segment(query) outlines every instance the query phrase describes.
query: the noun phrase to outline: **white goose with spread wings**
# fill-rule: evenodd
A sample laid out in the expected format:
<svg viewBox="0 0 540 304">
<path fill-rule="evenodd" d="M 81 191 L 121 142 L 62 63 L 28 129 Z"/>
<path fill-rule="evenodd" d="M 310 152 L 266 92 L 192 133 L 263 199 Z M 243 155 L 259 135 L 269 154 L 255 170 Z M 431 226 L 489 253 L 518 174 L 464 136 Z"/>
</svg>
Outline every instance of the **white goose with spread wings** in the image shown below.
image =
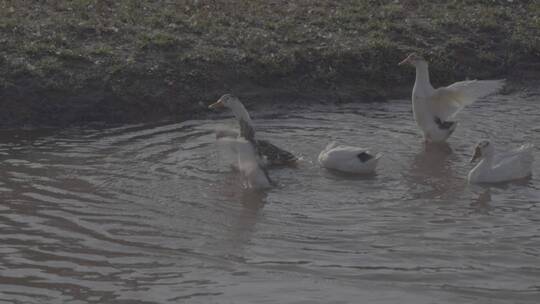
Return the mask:
<svg viewBox="0 0 540 304">
<path fill-rule="evenodd" d="M 224 108 L 228 108 L 232 111 L 239 123 L 240 129 L 240 133 L 236 135 L 252 142 L 256 152 L 262 156 L 267 165 L 296 165 L 298 158 L 291 153 L 280 148 L 265 140 L 260 140 L 255 137 L 255 128 L 248 112 L 238 98 L 230 94 L 225 94 L 216 102 L 209 106 L 210 109 Z M 219 132 L 216 137 L 234 137 L 235 135 L 228 132 Z"/>
<path fill-rule="evenodd" d="M 413 65 L 416 69 L 416 78 L 412 93 L 412 104 L 415 121 L 423 133 L 424 137 L 427 142 L 443 142 L 453 133 L 458 123 L 450 120 L 465 107 L 473 103 L 478 99 L 497 92 L 503 87 L 505 80 L 474 80 L 457 82 L 449 86 L 436 89 L 431 85 L 429 76 L 428 63 L 419 55 L 412 53 L 398 65 L 408 64 Z"/>
</svg>

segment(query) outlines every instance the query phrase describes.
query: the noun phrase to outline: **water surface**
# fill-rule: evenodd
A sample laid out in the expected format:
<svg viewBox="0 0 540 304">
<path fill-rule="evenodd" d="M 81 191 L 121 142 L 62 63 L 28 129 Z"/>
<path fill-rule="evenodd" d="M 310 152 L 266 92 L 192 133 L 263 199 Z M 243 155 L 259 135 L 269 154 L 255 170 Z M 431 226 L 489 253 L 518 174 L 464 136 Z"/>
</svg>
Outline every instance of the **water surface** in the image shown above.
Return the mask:
<svg viewBox="0 0 540 304">
<path fill-rule="evenodd" d="M 0 301 L 16 303 L 451 303 L 538 303 L 540 296 L 540 170 L 540 160 L 535 165 L 536 176 L 529 180 L 491 187 L 468 185 L 465 180 L 474 143 L 488 137 L 501 149 L 515 147 L 528 140 L 539 145 L 540 123 L 540 94 L 519 94 L 499 96 L 475 103 L 459 115 L 460 124 L 447 146 L 425 147 L 412 119 L 410 101 L 380 103 L 302 106 L 253 112 L 261 136 L 303 157 L 298 169 L 282 168 L 269 172 L 280 185 L 264 194 L 245 192 L 216 148 L 213 130 L 219 126 L 235 126 L 229 115 L 217 115 L 215 119 L 156 125 L 139 125 L 116 128 L 51 131 L 2 132 L 0 148 Z M 384 153 L 377 175 L 369 177 L 340 176 L 321 169 L 315 161 L 320 150 L 331 140 L 368 147 Z"/>
</svg>

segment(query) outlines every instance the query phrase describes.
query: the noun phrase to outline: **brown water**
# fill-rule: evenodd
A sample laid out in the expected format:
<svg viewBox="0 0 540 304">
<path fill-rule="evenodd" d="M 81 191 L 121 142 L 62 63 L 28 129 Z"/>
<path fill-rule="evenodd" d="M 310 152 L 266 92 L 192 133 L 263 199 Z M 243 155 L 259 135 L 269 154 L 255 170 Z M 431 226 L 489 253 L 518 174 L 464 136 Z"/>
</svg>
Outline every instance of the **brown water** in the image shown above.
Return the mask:
<svg viewBox="0 0 540 304">
<path fill-rule="evenodd" d="M 446 147 L 424 147 L 412 119 L 409 101 L 335 106 L 315 106 L 253 112 L 261 136 L 304 157 L 298 169 L 283 168 L 269 172 L 280 185 L 264 194 L 247 193 L 238 186 L 238 178 L 228 170 L 215 148 L 213 130 L 217 125 L 235 125 L 229 116 L 165 125 L 141 125 L 107 129 L 75 129 L 60 131 L 3 132 L 0 152 L 0 302 L 21 303 L 540 303 L 540 161 L 535 162 L 535 175 L 531 180 L 492 187 L 468 185 L 465 179 L 474 142 L 490 136 L 499 147 L 514 147 L 528 140 L 540 146 L 540 95 L 523 94 L 496 97 L 476 103 L 459 115 L 460 125 Z M 384 153 L 376 176 L 364 178 L 339 176 L 320 169 L 315 160 L 320 150 L 331 140 L 369 147 Z"/>
</svg>

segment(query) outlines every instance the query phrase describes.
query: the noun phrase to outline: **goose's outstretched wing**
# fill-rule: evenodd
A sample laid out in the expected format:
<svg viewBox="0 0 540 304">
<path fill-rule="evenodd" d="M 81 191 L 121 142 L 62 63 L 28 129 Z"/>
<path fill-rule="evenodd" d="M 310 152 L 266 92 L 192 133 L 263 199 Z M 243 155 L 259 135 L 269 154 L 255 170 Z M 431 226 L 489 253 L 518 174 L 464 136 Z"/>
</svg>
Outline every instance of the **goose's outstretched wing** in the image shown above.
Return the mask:
<svg viewBox="0 0 540 304">
<path fill-rule="evenodd" d="M 462 109 L 466 106 L 471 104 L 478 99 L 497 92 L 504 86 L 505 80 L 474 80 L 457 82 L 449 86 L 436 89 L 430 98 L 430 105 L 433 113 L 442 120 L 445 121 L 453 117 Z"/>
</svg>

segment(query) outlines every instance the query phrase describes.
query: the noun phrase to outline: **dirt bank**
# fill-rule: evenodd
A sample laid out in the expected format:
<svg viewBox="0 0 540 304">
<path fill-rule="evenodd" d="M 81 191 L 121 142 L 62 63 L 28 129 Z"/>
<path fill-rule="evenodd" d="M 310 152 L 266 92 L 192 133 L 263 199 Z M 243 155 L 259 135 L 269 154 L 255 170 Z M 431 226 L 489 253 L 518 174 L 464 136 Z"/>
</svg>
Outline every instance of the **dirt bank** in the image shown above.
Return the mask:
<svg viewBox="0 0 540 304">
<path fill-rule="evenodd" d="M 540 3 L 536 1 L 428 1 L 326 1 L 261 1 L 229 1 L 209 0 L 172 1 L 90 0 L 50 1 L 36 6 L 35 1 L 5 1 L 0 2 L 0 127 L 35 126 L 62 126 L 96 121 L 115 122 L 132 122 L 149 121 L 168 117 L 182 119 L 205 112 L 205 105 L 225 92 L 233 92 L 251 104 L 294 100 L 359 101 L 382 100 L 393 97 L 407 97 L 414 78 L 412 69 L 397 68 L 396 63 L 411 51 L 421 51 L 431 60 L 432 82 L 442 84 L 465 78 L 508 78 L 515 83 L 540 77 Z"/>
</svg>

